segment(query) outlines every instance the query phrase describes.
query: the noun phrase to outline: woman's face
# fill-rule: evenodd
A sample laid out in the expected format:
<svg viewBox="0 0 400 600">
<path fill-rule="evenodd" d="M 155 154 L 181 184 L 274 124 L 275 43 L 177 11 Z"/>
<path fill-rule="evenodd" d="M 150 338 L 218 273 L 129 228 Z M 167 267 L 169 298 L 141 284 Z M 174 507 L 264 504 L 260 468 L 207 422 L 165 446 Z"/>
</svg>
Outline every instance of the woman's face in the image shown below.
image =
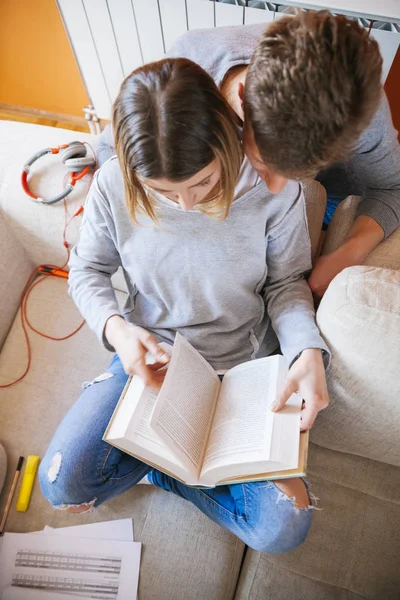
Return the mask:
<svg viewBox="0 0 400 600">
<path fill-rule="evenodd" d="M 167 179 L 150 179 L 140 178 L 141 182 L 155 191 L 161 194 L 180 205 L 183 210 L 191 210 L 198 204 L 206 202 L 212 198 L 215 186 L 219 183 L 221 176 L 221 163 L 219 158 L 216 158 L 203 169 L 190 178 L 182 182 L 173 182 Z"/>
</svg>

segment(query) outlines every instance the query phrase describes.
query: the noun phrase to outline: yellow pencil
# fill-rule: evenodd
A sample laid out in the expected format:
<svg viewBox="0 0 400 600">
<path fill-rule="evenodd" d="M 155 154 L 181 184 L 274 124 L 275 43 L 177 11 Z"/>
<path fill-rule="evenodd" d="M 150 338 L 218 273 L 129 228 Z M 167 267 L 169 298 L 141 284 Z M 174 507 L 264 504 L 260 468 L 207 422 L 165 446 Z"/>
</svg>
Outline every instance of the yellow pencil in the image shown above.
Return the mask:
<svg viewBox="0 0 400 600">
<path fill-rule="evenodd" d="M 3 535 L 5 527 L 6 522 L 13 498 L 21 470 L 22 465 L 24 458 L 20 456 L 16 470 L 8 497 L 7 502 L 4 509 L 2 519 L 0 525 L 0 535 Z"/>
</svg>

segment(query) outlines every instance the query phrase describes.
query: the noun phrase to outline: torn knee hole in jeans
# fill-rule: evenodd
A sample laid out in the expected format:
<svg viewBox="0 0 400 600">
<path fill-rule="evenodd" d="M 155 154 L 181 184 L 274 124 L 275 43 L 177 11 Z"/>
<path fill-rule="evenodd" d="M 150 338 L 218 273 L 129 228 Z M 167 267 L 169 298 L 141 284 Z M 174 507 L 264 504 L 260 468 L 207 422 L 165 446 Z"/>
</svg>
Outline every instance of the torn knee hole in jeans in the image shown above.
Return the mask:
<svg viewBox="0 0 400 600">
<path fill-rule="evenodd" d="M 82 514 L 85 513 L 90 512 L 94 509 L 94 505 L 97 499 L 95 498 L 89 502 L 80 503 L 76 504 L 69 504 L 65 503 L 53 506 L 54 509 L 68 511 L 72 513 Z M 48 470 L 48 478 L 51 483 L 54 483 L 57 479 L 61 467 L 62 461 L 62 456 L 61 452 L 57 452 L 54 456 Z"/>
<path fill-rule="evenodd" d="M 62 460 L 62 456 L 60 452 L 57 452 L 53 457 L 53 458 L 48 470 L 48 478 L 51 483 L 54 483 L 56 480 L 61 467 Z"/>
<path fill-rule="evenodd" d="M 98 376 L 91 381 L 86 381 L 82 383 L 82 388 L 85 389 L 93 385 L 93 384 L 101 382 L 109 379 L 113 377 L 113 373 L 111 373 L 107 371 Z"/>
<path fill-rule="evenodd" d="M 96 497 L 91 501 L 86 503 L 76 504 L 62 504 L 53 506 L 54 509 L 59 510 L 67 511 L 72 513 L 81 514 L 92 512 L 95 508 L 94 505 L 97 499 Z M 73 510 L 78 508 L 79 510 Z M 85 509 L 81 511 L 80 509 Z"/>
<path fill-rule="evenodd" d="M 310 500 L 310 504 L 306 507 L 296 507 L 295 504 L 297 499 L 293 496 L 291 497 L 287 496 L 283 491 L 279 491 L 277 498 L 276 503 L 277 504 L 283 501 L 288 501 L 292 504 L 293 508 L 297 511 L 319 510 L 323 510 L 317 506 L 319 499 L 315 495 L 308 491 L 308 495 Z"/>
</svg>

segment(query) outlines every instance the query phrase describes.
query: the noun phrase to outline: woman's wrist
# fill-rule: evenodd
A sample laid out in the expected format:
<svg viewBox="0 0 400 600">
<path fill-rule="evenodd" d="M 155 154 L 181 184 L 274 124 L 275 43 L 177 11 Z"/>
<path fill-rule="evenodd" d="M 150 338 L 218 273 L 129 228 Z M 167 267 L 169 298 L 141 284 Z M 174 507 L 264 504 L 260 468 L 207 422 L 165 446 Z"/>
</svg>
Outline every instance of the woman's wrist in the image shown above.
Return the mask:
<svg viewBox="0 0 400 600">
<path fill-rule="evenodd" d="M 328 352 L 324 349 L 320 348 L 309 348 L 300 352 L 294 359 L 291 364 L 292 367 L 296 361 L 301 357 L 303 357 L 303 360 L 312 361 L 318 361 L 322 360 L 325 370 L 329 365 L 330 360 L 330 356 Z"/>
<path fill-rule="evenodd" d="M 108 319 L 105 325 L 104 334 L 108 342 L 111 346 L 115 347 L 115 339 L 121 331 L 123 331 L 126 326 L 126 323 L 124 319 L 121 315 L 115 314 Z"/>
</svg>

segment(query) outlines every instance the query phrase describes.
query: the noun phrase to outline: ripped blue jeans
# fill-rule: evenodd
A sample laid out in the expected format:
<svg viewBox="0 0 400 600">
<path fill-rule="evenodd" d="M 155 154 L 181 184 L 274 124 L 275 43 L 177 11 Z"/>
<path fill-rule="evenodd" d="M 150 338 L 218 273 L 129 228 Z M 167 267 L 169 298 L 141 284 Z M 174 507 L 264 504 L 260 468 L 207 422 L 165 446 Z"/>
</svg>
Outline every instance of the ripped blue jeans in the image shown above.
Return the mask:
<svg viewBox="0 0 400 600">
<path fill-rule="evenodd" d="M 187 486 L 104 442 L 102 437 L 127 380 L 127 376 L 117 354 L 106 373 L 86 388 L 60 424 L 40 465 L 39 475 L 42 492 L 53 507 L 66 509 L 71 506 L 84 504 L 90 507 L 95 507 L 121 494 L 136 484 L 146 475 L 154 485 L 174 493 L 189 501 L 216 523 L 233 533 L 252 549 L 269 553 L 283 553 L 295 549 L 304 541 L 310 528 L 312 511 L 310 506 L 304 509 L 295 508 L 291 500 L 271 482 L 259 482 L 221 486 L 211 489 L 198 489 Z"/>
</svg>

